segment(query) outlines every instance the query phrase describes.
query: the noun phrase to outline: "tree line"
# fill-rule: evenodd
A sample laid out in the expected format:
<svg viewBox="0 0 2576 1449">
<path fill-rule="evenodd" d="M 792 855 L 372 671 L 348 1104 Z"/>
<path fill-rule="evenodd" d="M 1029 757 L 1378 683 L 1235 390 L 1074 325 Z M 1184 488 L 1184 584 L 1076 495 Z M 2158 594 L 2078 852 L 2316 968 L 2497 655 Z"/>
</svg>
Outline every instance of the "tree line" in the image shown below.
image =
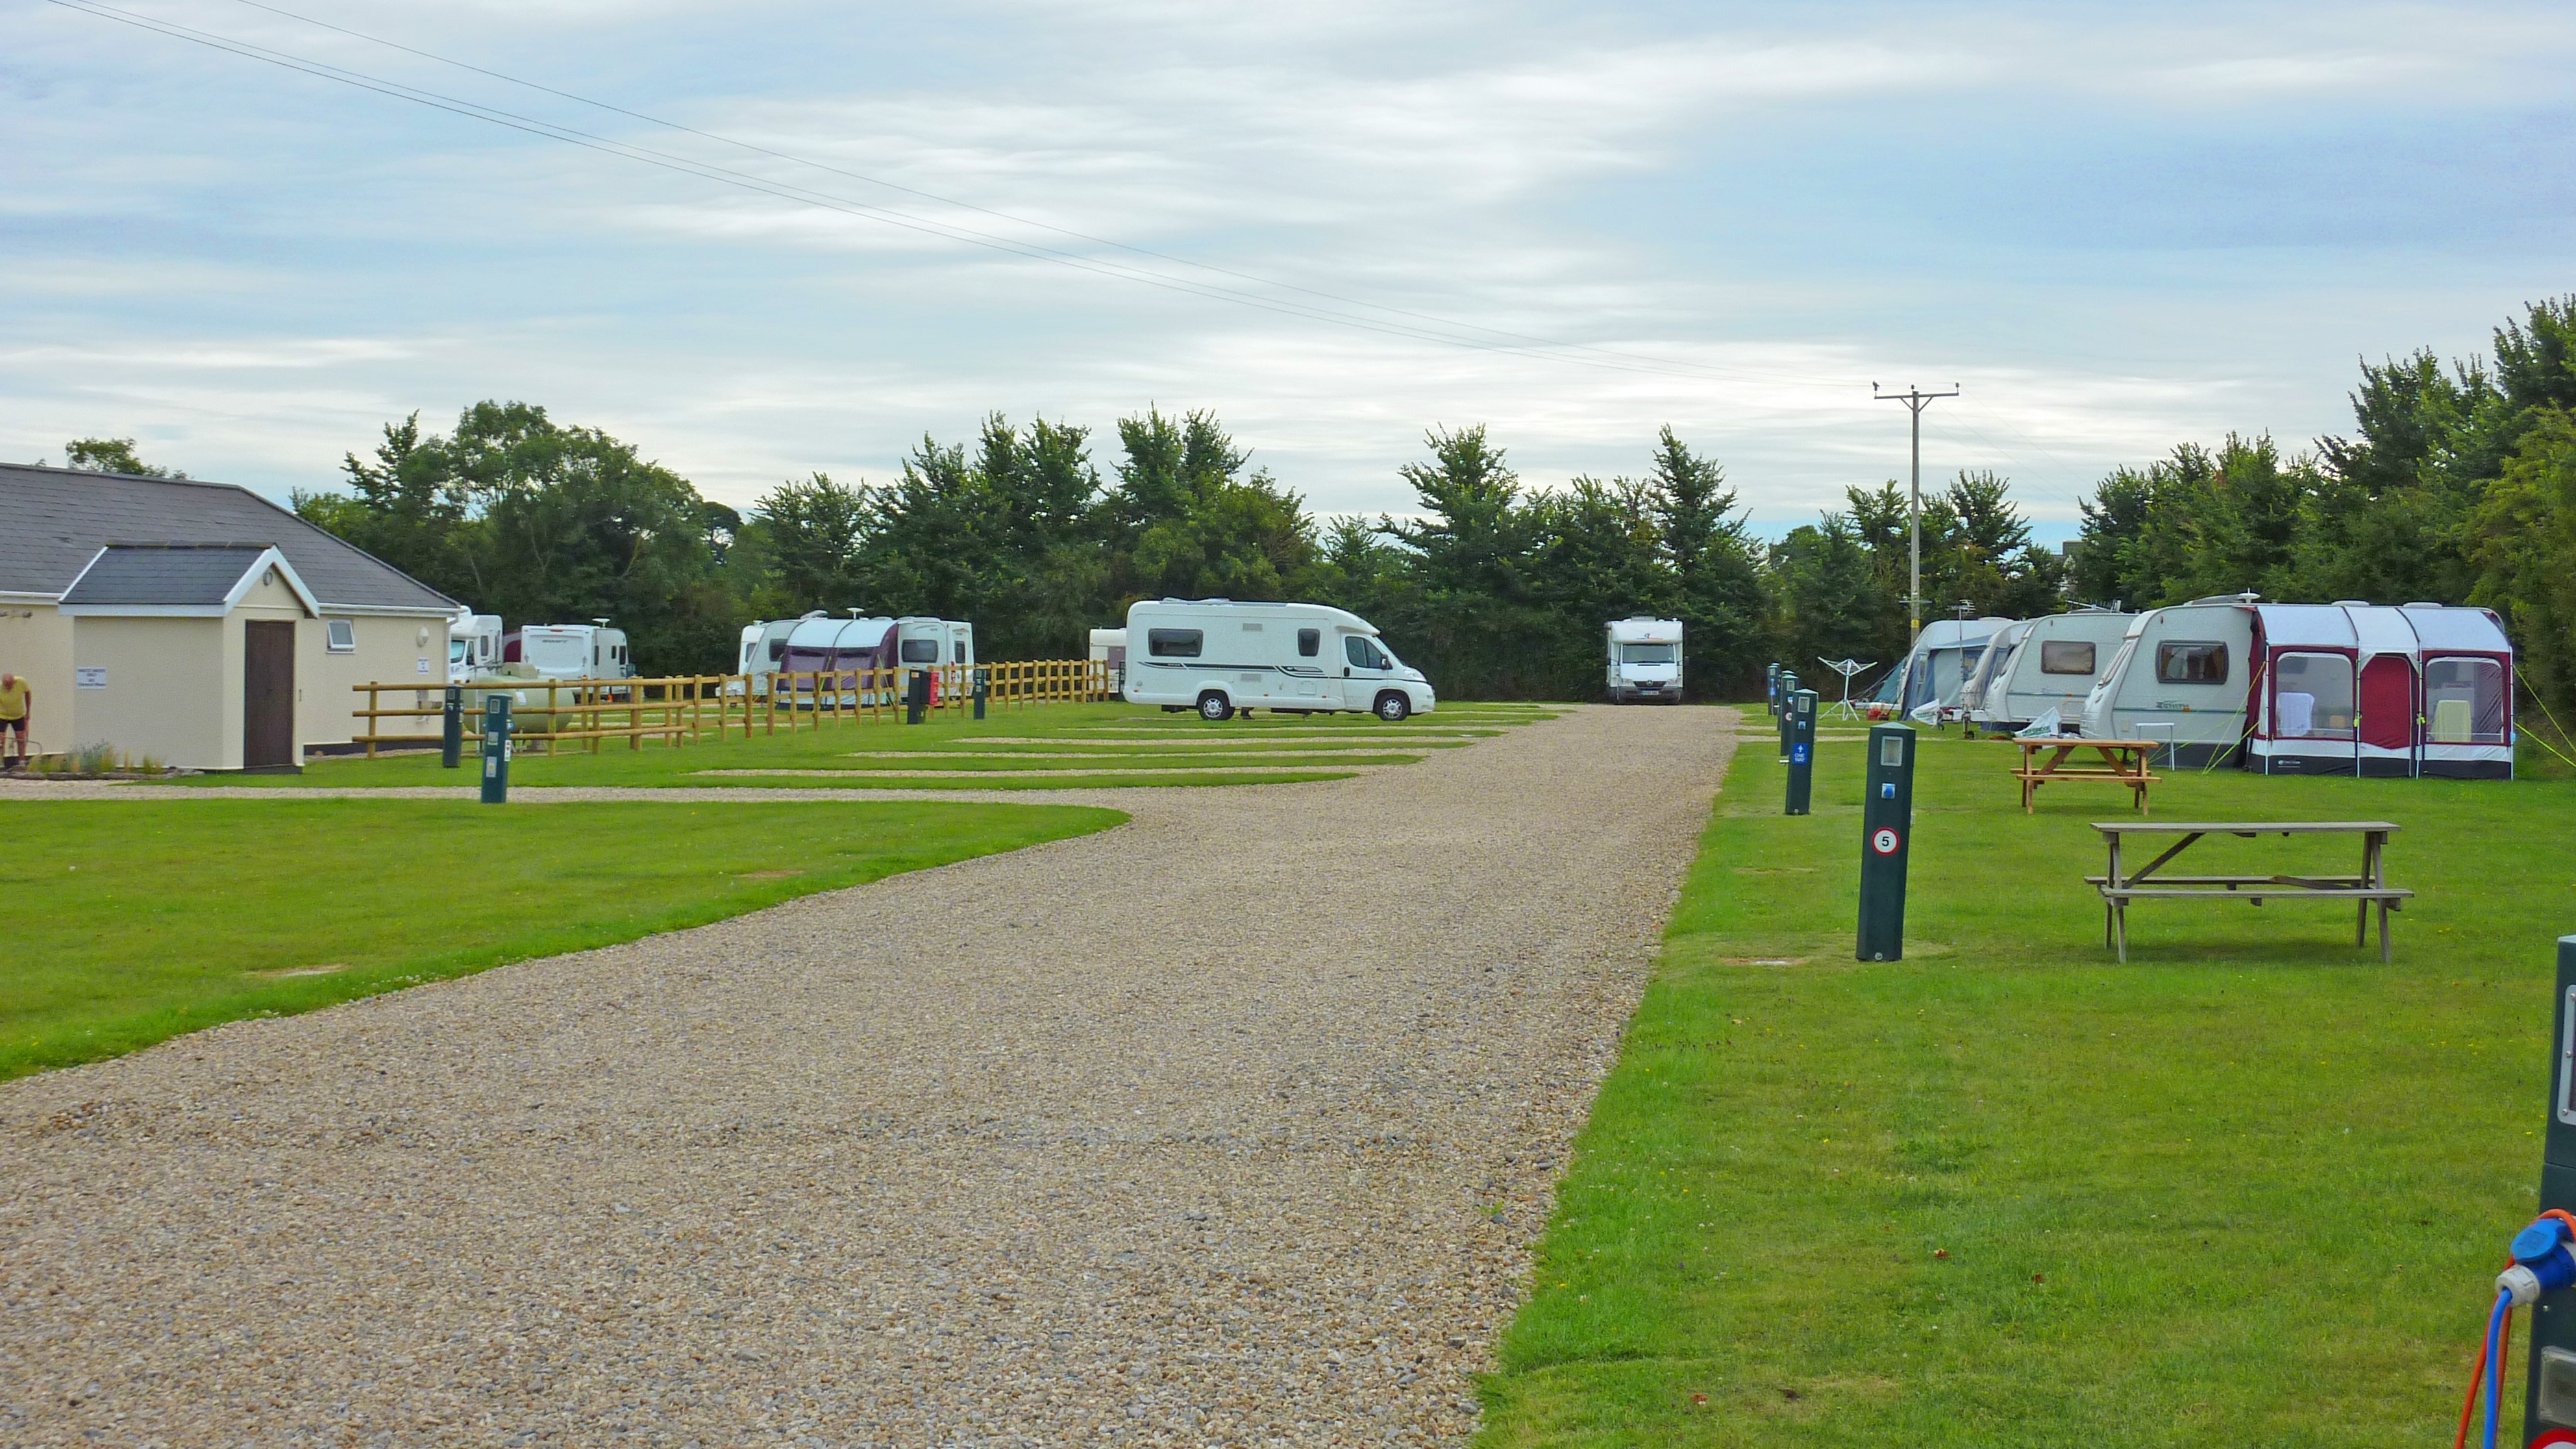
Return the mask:
<svg viewBox="0 0 2576 1449">
<path fill-rule="evenodd" d="M 1638 613 L 1685 620 L 1694 695 L 1741 698 L 1769 659 L 1894 661 L 1907 646 L 1907 499 L 1896 483 L 1846 488 L 1840 505 L 1770 543 L 1751 535 L 1721 467 L 1665 428 L 1631 474 L 1529 486 L 1484 426 L 1432 430 L 1400 475 L 1414 497 L 1405 515 L 1318 517 L 1205 412 L 1128 416 L 1102 438 L 1078 424 L 990 416 L 970 441 L 921 440 L 885 484 L 843 483 L 821 472 L 774 487 L 745 513 L 702 498 L 688 481 L 597 429 L 561 425 L 530 403 L 484 402 L 439 436 L 412 417 L 389 425 L 371 457 L 348 456 L 343 490 L 295 495 L 298 513 L 477 608 L 519 622 L 612 618 L 628 629 L 640 667 L 660 673 L 727 669 L 742 623 L 821 609 L 970 619 L 986 658 L 1065 657 L 1140 597 L 1302 598 L 1345 606 L 1379 624 L 1396 651 L 1458 697 L 1587 698 L 1600 688 L 1603 622 Z M 2004 478 L 1971 470 L 1927 491 L 1922 508 L 1924 611 L 2032 616 L 2087 601 L 2141 608 L 2248 590 L 2281 600 L 2478 603 L 2498 610 L 2517 640 L 2531 692 L 2562 720 L 2576 720 L 2576 297 L 2537 304 L 2495 331 L 2493 356 L 2446 363 L 2427 350 L 2361 367 L 2353 434 L 2287 450 L 2266 434 L 2179 445 L 2156 462 L 2113 470 L 2082 504 L 2082 535 L 2066 557 L 2036 544 Z M 85 439 L 76 463 L 146 471 L 128 441 Z"/>
</svg>

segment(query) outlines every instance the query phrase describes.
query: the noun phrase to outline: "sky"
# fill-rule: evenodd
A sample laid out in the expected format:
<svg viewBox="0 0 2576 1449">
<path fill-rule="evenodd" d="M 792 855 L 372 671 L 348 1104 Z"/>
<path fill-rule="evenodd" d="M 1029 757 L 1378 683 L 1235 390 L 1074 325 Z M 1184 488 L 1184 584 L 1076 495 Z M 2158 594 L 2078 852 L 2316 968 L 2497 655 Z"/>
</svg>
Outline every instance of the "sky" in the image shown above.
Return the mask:
<svg viewBox="0 0 2576 1449">
<path fill-rule="evenodd" d="M 2294 443 L 2347 431 L 2358 362 L 2417 350 L 2470 356 L 2528 302 L 2576 290 L 2576 8 L 2563 4 L 1612 4 L 801 3 L 545 0 L 427 5 L 370 0 L 0 0 L 0 458 L 59 462 L 71 437 L 131 436 L 149 461 L 277 494 L 329 487 L 403 415 L 441 432 L 477 399 L 519 399 L 613 434 L 742 508 L 786 478 L 886 481 L 921 439 L 965 440 L 991 412 L 1089 425 L 1105 469 L 1121 416 L 1205 408 L 1317 512 L 1408 512 L 1426 429 L 1485 424 L 1530 487 L 1642 472 L 1661 426 L 1722 463 L 1756 531 L 1771 537 L 1908 468 L 1907 410 L 1871 389 L 1960 391 L 1924 412 L 1925 480 L 1983 467 L 2007 476 L 2042 539 L 2067 538 L 2102 474 L 2238 430 Z"/>
</svg>

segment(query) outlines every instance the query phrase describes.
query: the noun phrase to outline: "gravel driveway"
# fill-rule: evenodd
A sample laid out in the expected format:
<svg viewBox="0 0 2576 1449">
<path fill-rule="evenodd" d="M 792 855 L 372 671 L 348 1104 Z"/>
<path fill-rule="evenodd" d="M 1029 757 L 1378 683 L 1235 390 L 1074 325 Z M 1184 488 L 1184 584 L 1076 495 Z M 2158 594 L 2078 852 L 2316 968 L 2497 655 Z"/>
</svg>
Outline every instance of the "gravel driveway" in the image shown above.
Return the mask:
<svg viewBox="0 0 2576 1449">
<path fill-rule="evenodd" d="M 503 969 L 292 1019 L 244 1023 L 0 1088 L 0 1441 L 12 1444 L 1460 1444 L 1478 1421 L 1470 1376 L 1515 1305 L 1561 1158 L 1613 1049 L 1734 741 L 1722 711 L 1587 708 L 1397 770 L 1324 784 L 1114 791 L 1129 826 L 827 894 L 699 929 Z"/>
</svg>

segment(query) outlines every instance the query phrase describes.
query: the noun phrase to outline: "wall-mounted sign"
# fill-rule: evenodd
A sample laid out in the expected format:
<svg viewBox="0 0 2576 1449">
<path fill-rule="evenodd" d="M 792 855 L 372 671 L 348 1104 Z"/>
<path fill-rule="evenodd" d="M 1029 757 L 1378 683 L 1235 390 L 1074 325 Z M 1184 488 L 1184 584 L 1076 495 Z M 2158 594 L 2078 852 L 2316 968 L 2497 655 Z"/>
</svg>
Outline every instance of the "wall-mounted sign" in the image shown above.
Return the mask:
<svg viewBox="0 0 2576 1449">
<path fill-rule="evenodd" d="M 427 657 L 416 658 L 416 674 L 427 675 L 431 672 L 431 662 Z"/>
<path fill-rule="evenodd" d="M 107 669 L 103 667 L 75 667 L 75 687 L 82 689 L 102 689 L 107 687 Z"/>
</svg>

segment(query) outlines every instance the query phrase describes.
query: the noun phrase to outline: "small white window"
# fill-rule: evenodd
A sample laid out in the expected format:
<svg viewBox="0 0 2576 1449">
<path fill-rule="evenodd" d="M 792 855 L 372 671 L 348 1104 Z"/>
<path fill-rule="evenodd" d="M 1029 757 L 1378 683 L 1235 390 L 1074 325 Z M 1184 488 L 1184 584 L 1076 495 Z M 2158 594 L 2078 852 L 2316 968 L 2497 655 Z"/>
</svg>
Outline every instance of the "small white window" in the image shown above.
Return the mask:
<svg viewBox="0 0 2576 1449">
<path fill-rule="evenodd" d="M 331 652 L 355 652 L 354 621 L 345 619 L 332 619 L 327 621 L 327 649 Z"/>
</svg>

